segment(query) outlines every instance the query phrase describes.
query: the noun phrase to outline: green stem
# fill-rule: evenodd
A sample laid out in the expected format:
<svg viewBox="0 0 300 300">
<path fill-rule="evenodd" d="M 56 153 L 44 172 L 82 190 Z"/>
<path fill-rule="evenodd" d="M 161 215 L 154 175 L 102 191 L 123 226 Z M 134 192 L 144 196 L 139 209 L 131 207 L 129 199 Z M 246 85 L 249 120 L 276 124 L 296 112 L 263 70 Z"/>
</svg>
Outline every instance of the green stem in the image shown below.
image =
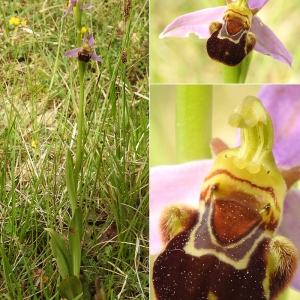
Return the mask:
<svg viewBox="0 0 300 300">
<path fill-rule="evenodd" d="M 177 85 L 176 116 L 176 127 L 177 161 L 179 163 L 207 158 L 211 158 L 210 142 L 212 135 L 212 85 Z"/>
<path fill-rule="evenodd" d="M 245 83 L 245 82 L 249 68 L 252 57 L 253 52 L 252 52 L 236 67 L 232 67 L 225 65 L 222 66 L 223 76 L 224 83 Z"/>
<path fill-rule="evenodd" d="M 77 1 L 75 11 L 75 18 L 76 26 L 77 42 L 77 46 L 78 48 L 81 47 L 81 14 L 82 12 L 80 8 L 79 1 Z"/>
<path fill-rule="evenodd" d="M 81 168 L 82 158 L 82 139 L 83 119 L 84 99 L 84 70 L 85 66 L 83 62 L 79 62 L 79 70 L 80 88 L 79 107 L 78 128 L 77 145 L 76 160 L 74 174 L 74 180 L 76 191 L 77 189 L 79 172 Z"/>
</svg>

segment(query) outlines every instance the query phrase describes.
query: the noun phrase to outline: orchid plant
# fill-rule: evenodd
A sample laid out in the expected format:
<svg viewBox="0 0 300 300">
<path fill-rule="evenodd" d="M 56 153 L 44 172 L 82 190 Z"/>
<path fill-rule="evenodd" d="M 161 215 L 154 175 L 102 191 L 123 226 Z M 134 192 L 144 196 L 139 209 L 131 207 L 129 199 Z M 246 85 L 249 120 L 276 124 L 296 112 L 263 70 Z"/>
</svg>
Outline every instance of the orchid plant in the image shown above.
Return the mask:
<svg viewBox="0 0 300 300">
<path fill-rule="evenodd" d="M 215 170 L 217 164 L 225 168 L 227 159 L 236 151 L 242 150 L 234 160 L 237 166 L 233 172 L 240 168 L 247 167 L 249 173 L 259 174 L 258 165 L 262 163 L 264 168 L 268 168 L 273 164 L 272 170 L 259 182 L 265 182 L 270 173 L 275 173 L 278 178 L 283 178 L 287 188 L 283 206 L 282 221 L 275 235 L 281 235 L 283 239 L 287 238 L 296 246 L 299 254 L 300 246 L 299 234 L 300 222 L 298 214 L 300 207 L 300 191 L 294 185 L 300 177 L 299 164 L 300 160 L 299 141 L 300 128 L 298 120 L 300 90 L 300 86 L 264 86 L 258 95 L 271 118 L 274 126 L 269 128 L 271 133 L 274 127 L 274 141 L 268 136 L 266 142 L 272 148 L 275 162 L 264 154 L 261 161 L 256 154 L 252 158 L 257 162 L 244 164 L 241 153 L 247 153 L 247 149 L 242 147 L 228 151 L 228 146 L 219 139 L 212 140 L 211 147 L 214 153 L 218 156 L 218 163 L 211 159 L 205 159 L 174 166 L 164 166 L 152 168 L 150 172 L 150 231 L 150 254 L 164 253 L 166 244 L 170 249 L 172 237 L 167 238 L 166 232 L 176 235 L 180 230 L 180 225 L 173 227 L 174 232 L 166 230 L 170 224 L 162 221 L 168 217 L 166 207 L 172 207 L 174 215 L 177 211 L 176 207 L 180 209 L 187 206 L 198 206 L 200 190 L 203 181 L 213 177 L 207 175 L 211 169 Z M 244 128 L 251 125 L 256 117 L 251 112 L 250 106 L 243 106 L 250 120 L 244 124 L 240 116 L 243 110 L 237 110 L 229 120 L 230 124 Z M 300 272 L 299 267 L 291 285 L 295 289 L 300 291 Z M 243 132 L 242 145 L 263 141 L 254 139 L 253 130 L 250 141 Z M 211 193 L 222 194 L 222 186 L 218 184 Z M 277 299 L 278 293 L 285 288 L 282 287 L 272 292 L 272 299 Z M 262 110 L 255 104 L 256 116 L 263 116 Z M 257 147 L 261 154 L 270 151 L 270 147 L 265 148 Z M 186 210 L 189 215 L 193 215 L 194 209 Z M 268 132 L 259 130 L 256 131 L 264 135 Z M 280 190 L 280 183 L 273 187 Z M 227 154 L 222 159 L 219 153 Z M 154 274 L 153 280 L 157 280 L 158 276 Z M 275 161 L 280 172 L 276 171 Z M 188 227 L 187 222 L 183 222 L 184 226 Z M 296 263 L 299 257 L 294 256 Z M 284 294 L 280 299 L 286 299 Z M 277 196 L 281 198 L 279 190 Z M 164 291 L 168 290 L 166 284 Z M 289 268 L 293 265 L 290 261 Z M 205 185 L 201 191 L 205 191 Z M 164 209 L 164 215 L 160 215 Z M 171 222 L 175 223 L 175 217 Z M 281 270 L 285 270 L 285 264 Z M 276 222 L 272 223 L 276 227 Z M 159 289 L 159 284 L 155 286 Z M 291 297 L 287 299 L 297 299 Z M 228 181 L 227 186 L 231 185 Z"/>
<path fill-rule="evenodd" d="M 208 56 L 212 59 L 231 67 L 225 69 L 228 74 L 224 74 L 224 82 L 244 82 L 246 78 L 246 74 L 249 66 L 250 60 L 246 61 L 246 57 L 254 50 L 262 54 L 267 55 L 287 65 L 292 69 L 293 60 L 292 56 L 272 30 L 266 25 L 262 21 L 256 14 L 267 4 L 268 0 L 264 1 L 250 0 L 238 0 L 234 2 L 231 0 L 227 0 L 227 6 L 222 6 L 200 10 L 180 16 L 167 26 L 160 35 L 160 39 L 171 36 L 180 37 L 188 37 L 191 32 L 196 34 L 201 39 L 208 39 L 206 45 Z"/>
<path fill-rule="evenodd" d="M 69 250 L 66 246 L 64 237 L 50 228 L 45 229 L 52 234 L 51 247 L 52 253 L 56 260 L 61 275 L 63 279 L 58 288 L 60 295 L 68 300 L 82 299 L 83 292 L 79 274 L 80 274 L 81 256 L 81 242 L 83 234 L 83 216 L 81 206 L 77 204 L 77 190 L 79 173 L 82 167 L 83 131 L 84 90 L 84 76 L 86 68 L 86 64 L 91 60 L 102 62 L 104 61 L 90 50 L 94 42 L 93 33 L 87 34 L 81 46 L 81 36 L 82 34 L 81 19 L 82 10 L 89 10 L 94 6 L 84 7 L 79 1 L 72 0 L 65 15 L 60 19 L 63 20 L 73 9 L 75 18 L 77 35 L 76 39 L 78 48 L 70 50 L 65 53 L 64 57 L 74 57 L 78 58 L 79 79 L 80 83 L 79 110 L 77 145 L 75 168 L 73 172 L 73 161 L 70 151 L 68 151 L 66 160 L 65 175 L 72 213 L 72 218 L 69 225 L 68 239 L 69 241 Z"/>
</svg>

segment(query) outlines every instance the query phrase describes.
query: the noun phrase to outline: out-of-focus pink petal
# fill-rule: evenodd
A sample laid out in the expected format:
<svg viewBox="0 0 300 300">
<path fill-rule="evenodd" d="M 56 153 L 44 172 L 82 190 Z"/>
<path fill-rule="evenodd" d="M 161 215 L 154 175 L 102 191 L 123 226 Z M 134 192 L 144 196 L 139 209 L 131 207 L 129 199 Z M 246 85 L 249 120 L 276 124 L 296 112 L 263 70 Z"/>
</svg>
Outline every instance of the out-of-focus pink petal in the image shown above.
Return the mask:
<svg viewBox="0 0 300 300">
<path fill-rule="evenodd" d="M 91 59 L 95 61 L 104 62 L 102 61 L 104 60 L 99 57 L 93 52 L 92 53 Z"/>
<path fill-rule="evenodd" d="M 170 36 L 184 37 L 188 37 L 191 32 L 192 32 L 199 36 L 199 38 L 209 38 L 209 24 L 213 21 L 222 21 L 222 18 L 227 6 L 220 6 L 215 8 L 209 8 L 190 13 L 181 16 L 175 19 L 172 23 L 168 25 L 165 29 L 160 35 L 159 37 L 162 38 Z"/>
<path fill-rule="evenodd" d="M 277 60 L 287 65 L 292 69 L 294 68 L 292 67 L 293 61 L 293 57 L 278 38 L 272 31 L 272 30 L 261 21 L 262 20 L 255 15 L 252 20 L 251 28 L 250 30 L 256 35 L 257 39 L 255 50 L 263 54 L 268 55 Z"/>
<path fill-rule="evenodd" d="M 71 50 L 70 50 L 65 53 L 64 57 L 78 57 L 78 51 L 82 50 L 80 49 L 82 48 L 76 48 Z"/>
<path fill-rule="evenodd" d="M 163 208 L 172 203 L 181 203 L 196 207 L 198 207 L 201 187 L 204 179 L 208 173 L 213 163 L 212 159 L 190 162 L 178 165 L 166 166 L 159 166 L 150 169 L 150 253 L 155 254 L 159 253 L 163 247 L 160 241 L 158 233 L 158 222 Z"/>
<path fill-rule="evenodd" d="M 282 221 L 278 230 L 276 234 L 284 236 L 291 240 L 298 249 L 299 260 L 300 258 L 300 240 L 299 236 L 300 228 L 300 219 L 299 215 L 300 207 L 300 191 L 294 188 L 292 188 L 287 194 L 285 198 L 284 204 L 283 215 Z M 300 292 L 300 264 L 299 264 L 297 273 L 292 284 L 292 288 L 296 289 Z"/>
<path fill-rule="evenodd" d="M 91 6 L 85 7 L 81 4 L 80 3 L 80 8 L 83 10 L 89 10 L 95 6 Z"/>
<path fill-rule="evenodd" d="M 70 5 L 67 10 L 66 12 L 61 19 L 61 22 L 72 10 L 72 5 Z"/>
<path fill-rule="evenodd" d="M 300 89 L 300 85 L 265 85 L 260 90 L 257 96 L 261 100 L 271 117 L 274 129 L 274 139 L 273 152 L 277 165 L 291 167 L 300 164 Z"/>
<path fill-rule="evenodd" d="M 248 3 L 250 9 L 258 8 L 260 11 L 262 8 L 269 0 L 249 0 Z"/>
<path fill-rule="evenodd" d="M 81 45 L 85 45 L 85 41 L 88 40 L 88 46 L 91 47 L 92 47 L 94 41 L 93 34 L 94 33 L 91 33 L 87 35 L 83 41 L 83 44 Z"/>
</svg>

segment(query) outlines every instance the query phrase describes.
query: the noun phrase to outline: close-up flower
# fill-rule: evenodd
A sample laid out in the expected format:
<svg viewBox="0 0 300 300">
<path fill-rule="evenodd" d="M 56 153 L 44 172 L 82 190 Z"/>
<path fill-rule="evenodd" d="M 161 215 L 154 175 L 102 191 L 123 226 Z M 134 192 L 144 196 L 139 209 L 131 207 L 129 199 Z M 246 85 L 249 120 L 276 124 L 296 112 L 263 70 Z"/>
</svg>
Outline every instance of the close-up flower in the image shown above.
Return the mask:
<svg viewBox="0 0 300 300">
<path fill-rule="evenodd" d="M 300 253 L 300 241 L 298 233 L 300 229 L 300 219 L 299 215 L 300 205 L 300 191 L 292 185 L 299 179 L 300 151 L 299 134 L 300 136 L 300 122 L 298 117 L 300 113 L 300 86 L 264 86 L 258 94 L 273 123 L 274 133 L 274 141 L 272 149 L 277 167 L 278 167 L 286 183 L 287 191 L 284 201 L 282 219 L 276 234 L 289 239 L 296 247 Z M 197 208 L 199 205 L 199 197 L 202 185 L 205 179 L 214 163 L 213 159 L 207 159 L 176 165 L 155 167 L 150 170 L 150 254 L 158 254 L 163 249 L 164 245 L 161 240 L 164 240 L 162 228 L 159 228 L 159 221 L 162 211 L 171 204 L 179 204 L 191 206 Z M 219 140 L 213 140 L 211 146 L 214 153 L 218 154 L 228 147 Z M 300 273 L 299 267 L 292 284 L 292 288 L 300 291 Z M 257 147 L 262 155 L 271 149 Z M 265 162 L 264 167 L 274 164 L 271 159 Z M 241 121 L 238 119 L 231 119 L 230 124 Z M 258 166 L 252 163 L 250 173 Z M 218 186 L 215 186 L 215 192 L 218 193 Z M 268 175 L 275 171 L 270 169 Z M 244 136 L 244 141 L 250 138 Z M 276 222 L 270 222 L 276 227 Z M 254 160 L 259 161 L 258 156 Z M 236 163 L 242 163 L 238 159 Z M 222 212 L 220 206 L 220 215 Z"/>
<path fill-rule="evenodd" d="M 270 28 L 264 24 L 260 18 L 256 15 L 268 2 L 268 0 L 264 1 L 250 0 L 249 1 L 241 0 L 234 2 L 227 0 L 228 6 L 223 6 L 205 9 L 182 15 L 169 24 L 161 34 L 160 38 L 172 36 L 183 37 L 188 37 L 191 32 L 195 33 L 201 39 L 208 39 L 207 46 L 207 50 L 210 57 L 226 64 L 234 66 L 240 63 L 251 51 L 253 47 L 255 51 L 268 55 L 292 68 L 293 61 L 293 57 L 280 40 Z M 231 58 L 235 55 L 240 57 L 236 59 Z M 231 57 L 228 60 L 227 56 Z"/>
<path fill-rule="evenodd" d="M 73 49 L 66 52 L 64 56 L 65 57 L 78 57 L 79 61 L 85 62 L 86 63 L 90 61 L 91 60 L 103 62 L 103 60 L 97 56 L 94 52 L 90 51 L 94 41 L 93 34 L 94 33 L 90 33 L 84 40 L 82 46 L 83 47 Z"/>
<path fill-rule="evenodd" d="M 68 3 L 68 7 L 66 12 L 61 19 L 62 20 L 72 11 L 73 7 L 76 7 L 77 0 L 71 0 L 71 1 L 72 2 Z M 78 0 L 79 1 L 79 5 L 81 10 L 89 10 L 95 6 L 90 6 L 86 7 L 81 4 L 81 0 Z"/>
</svg>

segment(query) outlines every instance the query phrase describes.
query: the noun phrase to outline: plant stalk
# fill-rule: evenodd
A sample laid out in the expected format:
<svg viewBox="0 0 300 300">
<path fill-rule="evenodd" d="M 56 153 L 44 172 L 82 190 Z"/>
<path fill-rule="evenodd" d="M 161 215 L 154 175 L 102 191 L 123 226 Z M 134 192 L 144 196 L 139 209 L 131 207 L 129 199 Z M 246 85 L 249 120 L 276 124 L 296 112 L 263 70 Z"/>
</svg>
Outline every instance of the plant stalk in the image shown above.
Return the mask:
<svg viewBox="0 0 300 300">
<path fill-rule="evenodd" d="M 181 163 L 200 159 L 211 158 L 210 141 L 212 137 L 212 85 L 177 85 L 176 108 L 176 138 L 177 162 Z"/>
</svg>

